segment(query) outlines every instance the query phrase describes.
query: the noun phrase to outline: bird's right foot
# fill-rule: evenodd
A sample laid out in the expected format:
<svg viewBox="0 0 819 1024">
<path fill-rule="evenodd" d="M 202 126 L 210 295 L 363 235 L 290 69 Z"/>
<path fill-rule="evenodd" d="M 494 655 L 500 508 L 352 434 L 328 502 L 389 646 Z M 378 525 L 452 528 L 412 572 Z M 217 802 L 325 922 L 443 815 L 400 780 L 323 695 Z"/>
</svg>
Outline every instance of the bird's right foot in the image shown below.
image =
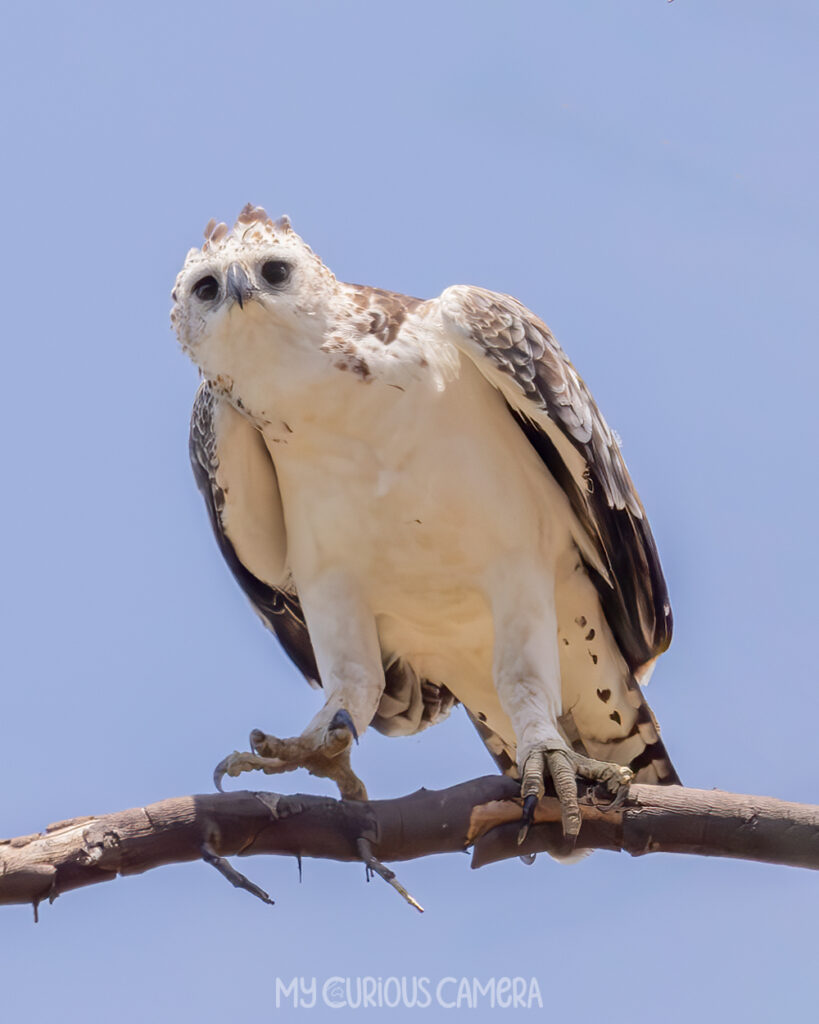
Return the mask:
<svg viewBox="0 0 819 1024">
<path fill-rule="evenodd" d="M 214 783 L 220 791 L 223 776 L 236 777 L 244 772 L 258 770 L 268 774 L 277 774 L 304 768 L 314 776 L 329 778 L 336 782 L 342 799 L 355 800 L 367 800 L 367 792 L 363 782 L 356 776 L 351 767 L 350 750 L 353 741 L 359 739 L 350 713 L 343 709 L 336 711 L 325 728 L 312 728 L 300 736 L 282 739 L 254 729 L 250 735 L 250 752 L 235 751 L 219 763 L 214 771 Z"/>
</svg>

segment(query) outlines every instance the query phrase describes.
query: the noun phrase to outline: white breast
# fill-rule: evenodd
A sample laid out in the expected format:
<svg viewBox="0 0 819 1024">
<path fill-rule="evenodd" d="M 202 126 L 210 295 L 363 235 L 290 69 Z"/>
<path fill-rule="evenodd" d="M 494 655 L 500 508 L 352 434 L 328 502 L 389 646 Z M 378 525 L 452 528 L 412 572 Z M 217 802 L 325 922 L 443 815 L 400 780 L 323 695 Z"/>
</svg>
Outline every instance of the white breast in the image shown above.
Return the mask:
<svg viewBox="0 0 819 1024">
<path fill-rule="evenodd" d="M 301 416 L 285 413 L 292 434 L 267 444 L 277 468 L 287 527 L 288 559 L 297 588 L 330 569 L 344 567 L 361 582 L 378 623 L 384 653 L 404 657 L 425 677 L 445 683 L 458 697 L 474 706 L 473 695 L 493 726 L 508 735 L 511 727 L 500 709 L 491 679 L 493 629 L 486 586 L 493 567 L 521 550 L 548 575 L 562 554 L 573 549 L 569 504 L 508 412 L 501 396 L 465 361 L 462 374 L 441 390 L 424 380 L 402 390 L 375 382 L 366 383 L 338 374 L 335 403 L 319 400 Z"/>
</svg>

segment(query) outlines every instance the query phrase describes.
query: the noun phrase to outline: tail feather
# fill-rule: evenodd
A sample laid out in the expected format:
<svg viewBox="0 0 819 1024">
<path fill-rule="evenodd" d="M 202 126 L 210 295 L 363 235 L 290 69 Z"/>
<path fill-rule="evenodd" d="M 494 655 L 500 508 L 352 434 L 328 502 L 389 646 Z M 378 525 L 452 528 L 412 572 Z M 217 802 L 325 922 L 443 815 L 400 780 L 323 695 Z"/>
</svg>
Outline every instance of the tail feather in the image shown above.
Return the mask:
<svg viewBox="0 0 819 1024">
<path fill-rule="evenodd" d="M 660 735 L 660 728 L 656 718 L 644 696 L 641 687 L 633 677 L 629 676 L 625 681 L 627 701 L 635 711 L 634 721 L 626 735 L 621 738 L 615 738 L 606 743 L 606 757 L 589 750 L 590 756 L 599 756 L 603 759 L 626 765 L 635 773 L 635 781 L 639 783 L 666 785 L 680 785 L 680 780 Z M 600 746 L 589 739 L 585 746 L 594 748 Z"/>
<path fill-rule="evenodd" d="M 610 761 L 629 767 L 635 774 L 635 782 L 662 785 L 680 785 L 680 780 L 660 735 L 659 725 L 638 684 L 632 677 L 626 681 L 626 699 L 633 711 L 631 724 L 624 722 L 623 736 L 597 740 L 581 732 L 570 711 L 560 719 L 560 725 L 566 737 L 576 751 L 596 759 Z M 501 773 L 519 778 L 515 745 L 506 741 L 466 708 L 468 716 Z"/>
<path fill-rule="evenodd" d="M 515 778 L 519 777 L 516 760 L 515 744 L 509 744 L 487 725 L 476 717 L 469 708 L 464 705 L 467 715 L 496 765 L 502 774 Z"/>
</svg>

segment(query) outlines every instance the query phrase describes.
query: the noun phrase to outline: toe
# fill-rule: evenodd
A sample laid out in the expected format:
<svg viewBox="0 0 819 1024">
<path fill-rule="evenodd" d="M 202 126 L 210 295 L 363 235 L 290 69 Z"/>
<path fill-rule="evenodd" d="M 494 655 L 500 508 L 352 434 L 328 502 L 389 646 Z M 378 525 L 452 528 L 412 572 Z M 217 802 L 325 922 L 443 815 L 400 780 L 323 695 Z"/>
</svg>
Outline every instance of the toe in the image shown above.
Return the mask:
<svg viewBox="0 0 819 1024">
<path fill-rule="evenodd" d="M 563 833 L 568 838 L 575 838 L 579 833 L 582 819 L 578 799 L 575 766 L 571 756 L 568 752 L 561 749 L 547 751 L 546 757 L 548 768 L 554 784 L 556 793 L 561 805 Z"/>
<path fill-rule="evenodd" d="M 634 780 L 634 773 L 628 768 L 615 763 L 598 761 L 590 758 L 577 755 L 576 773 L 584 778 L 601 783 L 613 794 L 617 794 L 623 786 L 627 786 Z"/>
<path fill-rule="evenodd" d="M 523 767 L 521 786 L 521 795 L 526 799 L 533 796 L 537 801 L 544 793 L 545 754 L 542 748 L 535 748 L 527 757 Z"/>
<path fill-rule="evenodd" d="M 252 753 L 235 751 L 217 764 L 213 773 L 214 785 L 219 792 L 223 792 L 222 782 L 225 776 L 236 777 L 244 772 L 251 771 L 263 767 L 263 760 Z"/>
</svg>

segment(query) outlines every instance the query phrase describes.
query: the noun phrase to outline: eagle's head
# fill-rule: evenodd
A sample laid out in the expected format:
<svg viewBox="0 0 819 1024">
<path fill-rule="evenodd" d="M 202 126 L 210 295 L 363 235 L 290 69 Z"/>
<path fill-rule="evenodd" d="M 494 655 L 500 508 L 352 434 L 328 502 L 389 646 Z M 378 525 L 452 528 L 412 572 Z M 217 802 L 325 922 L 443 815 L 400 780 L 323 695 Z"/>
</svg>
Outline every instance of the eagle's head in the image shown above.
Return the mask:
<svg viewBox="0 0 819 1024">
<path fill-rule="evenodd" d="M 173 289 L 171 320 L 180 343 L 206 377 L 216 382 L 244 376 L 245 367 L 270 365 L 295 353 L 291 350 L 316 351 L 323 338 L 337 284 L 332 273 L 293 230 L 286 216 L 274 222 L 262 208 L 248 204 L 241 212 L 232 228 L 212 220 L 205 229 L 205 241 L 201 249 L 190 249 Z"/>
</svg>

